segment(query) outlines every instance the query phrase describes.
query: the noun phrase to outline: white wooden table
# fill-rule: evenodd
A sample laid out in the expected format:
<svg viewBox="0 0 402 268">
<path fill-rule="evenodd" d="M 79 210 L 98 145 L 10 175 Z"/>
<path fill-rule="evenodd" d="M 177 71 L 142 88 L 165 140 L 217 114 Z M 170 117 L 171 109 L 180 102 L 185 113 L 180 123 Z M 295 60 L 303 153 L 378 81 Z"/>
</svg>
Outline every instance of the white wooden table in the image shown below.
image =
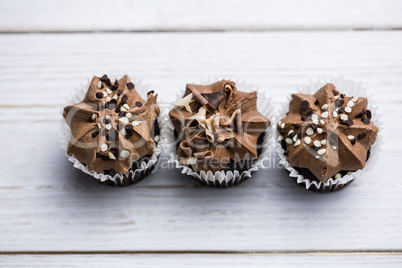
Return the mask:
<svg viewBox="0 0 402 268">
<path fill-rule="evenodd" d="M 114 0 L 113 5 L 99 1 L 20 1 L 6 0 L 0 2 L 0 131 L 1 144 L 0 165 L 3 176 L 0 180 L 0 267 L 46 266 L 172 266 L 242 267 L 248 264 L 254 267 L 323 266 L 341 266 L 402 267 L 402 183 L 399 169 L 401 160 L 402 50 L 402 2 L 397 0 L 281 1 L 161 1 L 132 1 Z M 173 169 L 166 168 L 166 161 L 162 161 L 160 168 L 142 182 L 127 188 L 116 188 L 100 185 L 73 167 L 59 147 L 59 129 L 60 113 L 70 92 L 93 75 L 111 71 L 118 71 L 143 80 L 158 92 L 161 104 L 174 101 L 173 93 L 183 89 L 187 82 L 196 82 L 210 77 L 243 79 L 268 92 L 277 106 L 300 84 L 330 75 L 361 81 L 377 99 L 384 124 L 381 159 L 373 170 L 340 192 L 321 194 L 308 191 L 296 185 L 283 170 L 274 167 L 257 173 L 245 183 L 225 190 L 204 187 Z"/>
</svg>

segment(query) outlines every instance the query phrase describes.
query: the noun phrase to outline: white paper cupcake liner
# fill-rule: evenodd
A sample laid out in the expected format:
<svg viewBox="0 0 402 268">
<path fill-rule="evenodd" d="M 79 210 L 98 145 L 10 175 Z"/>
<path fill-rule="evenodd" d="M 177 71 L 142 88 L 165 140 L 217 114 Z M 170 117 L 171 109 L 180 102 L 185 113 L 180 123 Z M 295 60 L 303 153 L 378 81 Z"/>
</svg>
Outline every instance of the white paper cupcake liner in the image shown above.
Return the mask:
<svg viewBox="0 0 402 268">
<path fill-rule="evenodd" d="M 289 172 L 289 176 L 294 179 L 297 183 L 302 185 L 307 189 L 322 192 L 328 192 L 340 190 L 372 168 L 378 160 L 381 149 L 380 147 L 383 143 L 383 137 L 381 134 L 383 124 L 380 120 L 381 116 L 378 112 L 378 108 L 372 95 L 367 95 L 366 88 L 362 88 L 362 83 L 358 83 L 351 80 L 346 80 L 341 76 L 337 78 L 333 77 L 323 78 L 317 81 L 310 80 L 309 85 L 302 85 L 297 89 L 297 93 L 313 94 L 323 86 L 328 83 L 333 83 L 340 92 L 348 96 L 361 97 L 367 97 L 368 101 L 368 108 L 372 113 L 372 118 L 371 120 L 379 130 L 376 140 L 370 149 L 370 156 L 366 163 L 365 168 L 361 169 L 337 179 L 331 178 L 325 182 L 312 179 L 306 178 L 291 166 L 284 155 L 284 151 L 281 145 L 278 141 L 277 122 L 286 116 L 286 114 L 289 110 L 289 103 L 292 97 L 289 95 L 286 102 L 278 110 L 278 116 L 276 121 L 272 123 L 274 133 L 272 143 L 278 154 L 280 164 Z"/>
<path fill-rule="evenodd" d="M 71 156 L 67 155 L 67 149 L 71 136 L 71 130 L 63 117 L 60 122 L 60 126 L 61 130 L 60 137 L 61 148 L 65 151 L 65 154 L 70 162 L 72 162 L 74 167 L 91 176 L 98 181 L 110 185 L 121 186 L 125 186 L 133 184 L 139 181 L 155 169 L 162 149 L 162 143 L 159 141 L 154 149 L 154 154 L 146 161 L 141 161 L 140 168 L 133 170 L 131 169 L 128 174 L 105 175 L 89 169 L 72 155 Z M 71 97 L 66 100 L 66 105 L 70 105 L 78 103 L 82 101 L 90 85 L 91 79 L 89 79 L 86 85 L 82 84 L 71 93 Z M 144 85 L 141 80 L 134 80 L 135 89 L 145 101 L 147 94 L 149 91 L 149 85 Z M 124 76 L 117 73 L 110 73 L 108 75 L 111 80 L 119 79 Z M 161 114 L 157 120 L 160 128 L 162 124 Z M 61 115 L 63 115 L 63 110 L 61 110 Z"/>
<path fill-rule="evenodd" d="M 174 128 L 167 114 L 163 120 L 162 126 L 163 125 L 161 137 L 166 151 L 170 156 L 168 163 L 172 164 L 184 174 L 194 177 L 198 181 L 209 186 L 222 187 L 228 187 L 238 184 L 251 177 L 252 173 L 260 169 L 268 168 L 270 159 L 269 152 L 269 146 L 272 135 L 271 127 L 267 128 L 262 144 L 262 149 L 258 159 L 255 163 L 253 163 L 250 169 L 240 172 L 236 170 L 232 171 L 217 171 L 213 174 L 211 171 L 205 172 L 206 171 L 197 172 L 185 165 L 181 164 L 177 156 L 176 141 L 174 133 Z M 262 115 L 271 120 L 272 125 L 273 110 L 274 110 L 270 103 L 271 99 L 266 97 L 265 93 L 256 89 L 253 85 L 249 85 L 242 81 L 227 79 L 235 82 L 236 86 L 239 91 L 248 92 L 257 91 L 257 109 Z M 198 84 L 207 85 L 222 80 L 217 78 L 212 80 L 202 81 Z M 180 95 L 176 95 L 176 101 L 180 100 L 184 94 L 184 90 L 182 90 Z M 173 108 L 173 104 L 169 110 Z"/>
</svg>

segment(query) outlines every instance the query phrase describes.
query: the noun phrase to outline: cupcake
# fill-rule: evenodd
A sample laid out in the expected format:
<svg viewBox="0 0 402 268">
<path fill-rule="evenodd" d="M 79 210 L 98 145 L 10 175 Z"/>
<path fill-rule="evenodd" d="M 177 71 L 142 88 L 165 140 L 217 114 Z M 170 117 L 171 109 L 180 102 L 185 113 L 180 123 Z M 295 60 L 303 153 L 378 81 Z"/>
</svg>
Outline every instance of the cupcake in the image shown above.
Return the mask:
<svg viewBox="0 0 402 268">
<path fill-rule="evenodd" d="M 257 111 L 257 92 L 244 92 L 237 90 L 235 82 L 223 80 L 209 85 L 203 85 L 187 84 L 183 97 L 175 103 L 175 107 L 168 113 L 173 127 L 175 141 L 174 145 L 173 160 L 178 168 L 183 168 L 182 172 L 195 177 L 200 181 L 209 185 L 223 187 L 234 185 L 251 176 L 251 172 L 257 170 L 257 163 L 263 147 L 262 145 L 267 128 L 271 121 Z"/>
<path fill-rule="evenodd" d="M 101 77 L 93 77 L 90 83 L 86 93 L 81 102 L 65 107 L 63 113 L 67 126 L 66 131 L 66 154 L 76 167 L 91 175 L 98 180 L 107 184 L 123 186 L 137 182 L 150 172 L 155 165 L 160 152 L 157 145 L 159 140 L 159 127 L 157 119 L 160 112 L 157 102 L 157 95 L 152 91 L 148 92 L 146 101 L 144 101 L 127 75 L 113 82 L 105 75 Z"/>
<path fill-rule="evenodd" d="M 337 87 L 332 83 L 327 83 L 313 94 L 303 93 L 291 94 L 288 113 L 277 123 L 278 141 L 281 147 L 280 156 L 282 163 L 296 180 L 308 189 L 319 191 L 331 191 L 341 189 L 357 177 L 356 171 L 361 171 L 366 166 L 366 162 L 370 156 L 371 148 L 375 142 L 379 130 L 372 121 L 374 115 L 368 107 L 368 99 L 363 96 L 345 94 L 342 90 L 342 86 Z M 357 89 L 360 87 L 353 83 L 348 84 Z M 354 91 L 359 94 L 359 89 Z"/>
</svg>

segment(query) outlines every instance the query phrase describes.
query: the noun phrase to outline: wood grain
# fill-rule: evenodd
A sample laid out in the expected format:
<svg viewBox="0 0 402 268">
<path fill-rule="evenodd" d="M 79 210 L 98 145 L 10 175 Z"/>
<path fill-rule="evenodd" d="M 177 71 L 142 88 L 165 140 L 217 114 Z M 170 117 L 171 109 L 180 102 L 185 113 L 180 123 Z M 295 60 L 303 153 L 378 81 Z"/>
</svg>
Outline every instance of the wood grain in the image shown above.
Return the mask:
<svg viewBox="0 0 402 268">
<path fill-rule="evenodd" d="M 280 250 L 361 250 L 402 250 L 402 222 L 402 185 L 398 172 L 402 146 L 398 131 L 399 114 L 402 97 L 399 90 L 402 81 L 402 32 L 382 32 L 190 33 L 138 34 L 68 34 L 0 35 L 0 125 L 3 151 L 0 160 L 3 177 L 0 182 L 0 252 L 113 252 L 136 251 L 148 252 L 163 251 L 213 251 L 260 252 Z M 126 188 L 113 188 L 97 184 L 81 172 L 73 168 L 59 148 L 59 129 L 60 111 L 70 91 L 95 73 L 99 75 L 110 70 L 119 71 L 144 80 L 159 92 L 161 103 L 172 102 L 174 94 L 184 87 L 185 83 L 215 76 L 240 78 L 258 85 L 272 97 L 275 105 L 284 100 L 287 94 L 294 91 L 298 84 L 327 75 L 340 75 L 360 81 L 374 94 L 383 114 L 385 142 L 381 159 L 374 169 L 339 193 L 319 194 L 307 191 L 293 183 L 283 170 L 273 167 L 255 174 L 252 179 L 237 187 L 223 190 L 204 187 L 173 169 L 160 169 L 139 184 Z M 58 263 L 70 256 L 43 256 L 27 255 L 20 260 L 44 259 Z M 75 256 L 79 264 L 92 256 Z M 163 255 L 160 259 L 172 262 L 175 258 Z M 365 255 L 356 257 L 362 261 L 371 259 Z M 105 262 L 113 262 L 113 257 L 105 256 Z M 399 254 L 389 260 L 401 260 Z M 223 265 L 232 258 L 222 258 Z M 138 262 L 146 261 L 147 256 L 139 258 Z M 166 167 L 166 160 L 161 160 L 161 166 Z M 138 256 L 126 256 L 129 261 Z M 7 261 L 19 260 L 10 256 Z M 311 262 L 325 260 L 312 258 Z M 242 263 L 242 256 L 235 256 Z M 193 260 L 201 259 L 197 254 Z"/>
<path fill-rule="evenodd" d="M 136 31 L 189 31 L 242 30 L 309 30 L 326 29 L 330 30 L 349 29 L 389 29 L 402 27 L 402 18 L 400 14 L 402 7 L 401 1 L 395 0 L 354 0 L 325 1 L 313 0 L 300 1 L 294 0 L 276 1 L 252 0 L 246 1 L 214 0 L 194 1 L 165 1 L 161 0 L 145 1 L 138 1 L 116 0 L 109 2 L 93 0 L 87 1 L 72 0 L 68 1 L 56 1 L 2 0 L 0 4 L 0 31 Z"/>
<path fill-rule="evenodd" d="M 370 253 L 356 254 L 340 253 L 336 254 L 320 253 L 312 253 L 310 254 L 126 254 L 104 255 L 99 254 L 87 255 L 11 255 L 4 255 L 0 256 L 0 260 L 2 264 L 8 267 L 105 267 L 114 267 L 117 263 L 119 267 L 131 267 L 135 266 L 148 267 L 153 267 L 163 265 L 165 267 L 187 267 L 191 265 L 193 267 L 259 267 L 293 267 L 297 266 L 322 267 L 400 267 L 401 259 L 401 254 L 389 253 Z"/>
</svg>

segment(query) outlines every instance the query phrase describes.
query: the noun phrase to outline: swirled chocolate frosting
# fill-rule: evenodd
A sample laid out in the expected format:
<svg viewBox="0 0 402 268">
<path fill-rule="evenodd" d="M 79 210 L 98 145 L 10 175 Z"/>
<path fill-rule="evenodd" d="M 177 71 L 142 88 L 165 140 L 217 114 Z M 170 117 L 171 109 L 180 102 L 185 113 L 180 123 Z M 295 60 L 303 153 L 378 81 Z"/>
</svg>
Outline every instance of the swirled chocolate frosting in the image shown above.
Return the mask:
<svg viewBox="0 0 402 268">
<path fill-rule="evenodd" d="M 90 83 L 89 88 L 82 102 L 65 107 L 63 115 L 71 131 L 71 138 L 67 150 L 67 155 L 72 155 L 87 166 L 89 170 L 112 175 L 122 173 L 127 174 L 134 162 L 145 156 L 152 155 L 159 137 L 152 134 L 152 127 L 160 112 L 157 102 L 157 95 L 150 91 L 145 102 L 135 90 L 135 86 L 126 75 L 119 80 L 112 81 L 105 75 L 100 78 L 95 76 Z"/>
<path fill-rule="evenodd" d="M 376 140 L 378 129 L 371 121 L 372 113 L 367 108 L 367 98 L 363 97 L 356 98 L 346 96 L 338 91 L 333 84 L 328 83 L 313 95 L 303 94 L 293 94 L 289 106 L 289 111 L 286 117 L 279 121 L 278 126 L 279 136 L 278 141 L 282 143 L 287 160 L 293 167 L 307 169 L 320 181 L 326 181 L 331 178 L 340 178 L 342 174 L 364 168 L 370 147 Z"/>
<path fill-rule="evenodd" d="M 201 85 L 187 84 L 183 98 L 176 103 L 176 107 L 171 110 L 169 114 L 171 120 L 179 137 L 178 154 L 181 163 L 187 165 L 191 165 L 194 170 L 198 172 L 203 170 L 213 172 L 224 169 L 231 162 L 250 161 L 258 158 L 257 142 L 271 122 L 257 111 L 257 93 L 253 92 L 249 93 L 238 91 L 234 82 L 223 80 L 210 85 Z"/>
</svg>

